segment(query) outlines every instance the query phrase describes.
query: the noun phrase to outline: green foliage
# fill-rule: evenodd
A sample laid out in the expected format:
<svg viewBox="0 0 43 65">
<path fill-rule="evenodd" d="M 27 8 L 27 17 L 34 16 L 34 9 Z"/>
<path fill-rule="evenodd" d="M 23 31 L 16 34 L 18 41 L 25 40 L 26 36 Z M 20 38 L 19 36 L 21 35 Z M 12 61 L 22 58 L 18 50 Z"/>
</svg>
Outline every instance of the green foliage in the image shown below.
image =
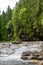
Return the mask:
<svg viewBox="0 0 43 65">
<path fill-rule="evenodd" d="M 13 19 L 12 18 L 12 10 L 9 5 L 6 12 L 6 23 L 10 21 L 9 20 Z"/>
<path fill-rule="evenodd" d="M 5 39 L 9 41 L 9 40 L 13 41 L 11 40 L 15 41 L 24 40 L 43 40 L 43 0 L 20 0 L 18 4 L 17 2 L 16 5 L 12 11 L 9 5 L 6 12 L 6 14 L 4 11 L 0 17 L 0 38 L 1 36 L 0 41 L 1 39 L 4 40 Z M 4 31 L 3 32 L 3 30 L 4 30 Z"/>
<path fill-rule="evenodd" d="M 0 42 L 1 40 L 4 41 L 8 40 L 7 36 L 8 38 L 8 32 L 10 31 L 6 30 L 10 28 L 11 30 L 10 25 L 10 22 L 9 22 L 12 18 L 12 11 L 10 7 L 9 5 L 8 8 L 6 12 L 6 14 L 3 10 L 2 15 L 0 15 Z M 12 32 L 13 31 L 11 31 L 11 32 Z"/>
<path fill-rule="evenodd" d="M 1 29 L 0 33 L 1 31 L 1 36 L 2 40 L 5 40 L 6 38 L 6 31 L 5 27 L 6 21 L 6 15 L 4 11 L 3 12 L 1 16 L 1 22 L 0 20 L 1 25 Z"/>
<path fill-rule="evenodd" d="M 12 23 L 14 27 L 14 35 L 15 39 L 17 36 L 19 39 L 22 38 L 24 39 L 25 38 L 29 40 L 30 38 L 30 40 L 34 40 L 35 37 L 37 41 L 37 38 L 40 39 L 41 35 L 40 35 L 42 30 L 43 30 L 42 26 L 43 28 L 43 13 L 42 15 L 43 11 L 43 1 L 41 0 L 20 0 L 18 4 L 17 4 L 13 10 L 12 21 L 14 23 Z"/>
</svg>

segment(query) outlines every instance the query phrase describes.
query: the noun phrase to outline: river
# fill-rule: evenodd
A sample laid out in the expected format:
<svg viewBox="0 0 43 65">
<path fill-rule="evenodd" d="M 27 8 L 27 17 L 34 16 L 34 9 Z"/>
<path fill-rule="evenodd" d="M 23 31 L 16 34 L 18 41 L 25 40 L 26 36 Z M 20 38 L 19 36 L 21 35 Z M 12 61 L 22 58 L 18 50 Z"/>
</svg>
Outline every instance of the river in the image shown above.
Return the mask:
<svg viewBox="0 0 43 65">
<path fill-rule="evenodd" d="M 43 51 L 43 42 L 23 42 L 22 44 L 18 44 L 6 43 L 0 43 L 0 65 L 37 65 L 37 63 L 35 62 L 33 62 L 29 60 L 25 60 L 21 59 L 21 56 L 24 51 L 32 51 L 32 52 L 36 51 L 40 52 Z M 42 60 L 42 62 L 43 62 L 43 61 Z"/>
</svg>

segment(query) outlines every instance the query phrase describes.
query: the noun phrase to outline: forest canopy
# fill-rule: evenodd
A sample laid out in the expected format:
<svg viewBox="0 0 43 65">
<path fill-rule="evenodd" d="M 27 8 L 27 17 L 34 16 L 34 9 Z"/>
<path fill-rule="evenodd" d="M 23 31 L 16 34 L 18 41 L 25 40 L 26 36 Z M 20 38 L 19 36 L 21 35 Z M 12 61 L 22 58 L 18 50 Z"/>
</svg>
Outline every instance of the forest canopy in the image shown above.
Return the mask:
<svg viewBox="0 0 43 65">
<path fill-rule="evenodd" d="M 20 0 L 18 4 L 17 2 L 16 5 L 13 10 L 10 8 L 10 7 L 9 5 L 5 14 L 4 10 L 1 16 L 0 14 L 0 41 L 17 41 L 22 40 L 26 41 L 35 40 L 43 40 L 43 0 Z"/>
</svg>

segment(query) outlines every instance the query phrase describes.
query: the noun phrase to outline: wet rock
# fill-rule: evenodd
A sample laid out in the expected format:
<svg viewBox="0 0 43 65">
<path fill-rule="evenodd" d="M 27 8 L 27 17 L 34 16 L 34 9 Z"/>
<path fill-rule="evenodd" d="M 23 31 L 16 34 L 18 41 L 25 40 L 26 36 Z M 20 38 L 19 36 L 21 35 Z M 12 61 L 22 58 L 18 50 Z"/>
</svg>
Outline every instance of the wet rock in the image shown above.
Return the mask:
<svg viewBox="0 0 43 65">
<path fill-rule="evenodd" d="M 43 60 L 43 56 L 39 56 L 38 60 Z"/>
<path fill-rule="evenodd" d="M 0 53 L 1 55 L 1 50 Z"/>
<path fill-rule="evenodd" d="M 15 41 L 17 42 L 12 42 L 12 44 L 21 44 L 21 41 Z"/>
<path fill-rule="evenodd" d="M 32 56 L 22 56 L 21 59 L 26 60 L 31 60 Z"/>
<path fill-rule="evenodd" d="M 38 52 L 36 53 L 37 52 L 33 53 L 32 57 L 33 56 L 31 59 L 32 59 L 35 60 L 33 59 L 39 60 L 43 60 L 43 52 Z"/>
<path fill-rule="evenodd" d="M 35 51 L 35 52 L 26 51 L 22 53 L 21 59 L 26 60 L 43 60 L 43 52 L 39 52 Z"/>
<path fill-rule="evenodd" d="M 35 56 L 34 56 L 30 59 L 33 60 L 37 60 L 39 59 Z"/>
<path fill-rule="evenodd" d="M 6 43 L 2 43 L 2 45 L 6 45 Z"/>
<path fill-rule="evenodd" d="M 22 56 L 30 56 L 31 54 L 31 52 L 27 51 L 26 51 L 22 53 Z"/>
<path fill-rule="evenodd" d="M 24 51 L 22 54 L 21 59 L 26 60 L 27 60 L 31 59 L 32 55 L 32 52 L 28 51 Z"/>
<path fill-rule="evenodd" d="M 26 60 L 28 60 L 28 56 L 22 56 L 21 59 Z"/>
<path fill-rule="evenodd" d="M 39 55 L 37 51 L 36 50 L 33 54 L 32 52 L 32 58 L 30 59 L 38 59 Z"/>
<path fill-rule="evenodd" d="M 11 44 L 8 45 L 11 46 Z"/>
<path fill-rule="evenodd" d="M 41 62 L 41 65 L 43 65 L 43 62 Z"/>
</svg>

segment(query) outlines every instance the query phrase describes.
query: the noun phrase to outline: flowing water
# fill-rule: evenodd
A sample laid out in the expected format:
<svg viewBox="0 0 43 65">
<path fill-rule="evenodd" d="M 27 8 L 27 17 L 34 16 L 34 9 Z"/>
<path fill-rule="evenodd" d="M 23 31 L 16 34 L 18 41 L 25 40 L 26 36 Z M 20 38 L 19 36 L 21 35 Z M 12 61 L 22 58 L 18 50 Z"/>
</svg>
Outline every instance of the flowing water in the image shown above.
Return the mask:
<svg viewBox="0 0 43 65">
<path fill-rule="evenodd" d="M 0 44 L 0 65 L 37 65 L 37 63 L 33 62 L 28 61 L 30 60 L 25 61 L 21 59 L 21 56 L 24 51 L 32 51 L 33 52 L 37 50 L 38 52 L 42 51 L 42 46 L 41 48 L 42 44 L 41 43 L 39 44 L 35 43 L 37 44 L 32 44 L 31 42 L 31 44 L 26 42 L 25 44 L 10 44 L 9 46 L 9 43 L 5 44 L 4 42 L 4 44 Z"/>
</svg>

